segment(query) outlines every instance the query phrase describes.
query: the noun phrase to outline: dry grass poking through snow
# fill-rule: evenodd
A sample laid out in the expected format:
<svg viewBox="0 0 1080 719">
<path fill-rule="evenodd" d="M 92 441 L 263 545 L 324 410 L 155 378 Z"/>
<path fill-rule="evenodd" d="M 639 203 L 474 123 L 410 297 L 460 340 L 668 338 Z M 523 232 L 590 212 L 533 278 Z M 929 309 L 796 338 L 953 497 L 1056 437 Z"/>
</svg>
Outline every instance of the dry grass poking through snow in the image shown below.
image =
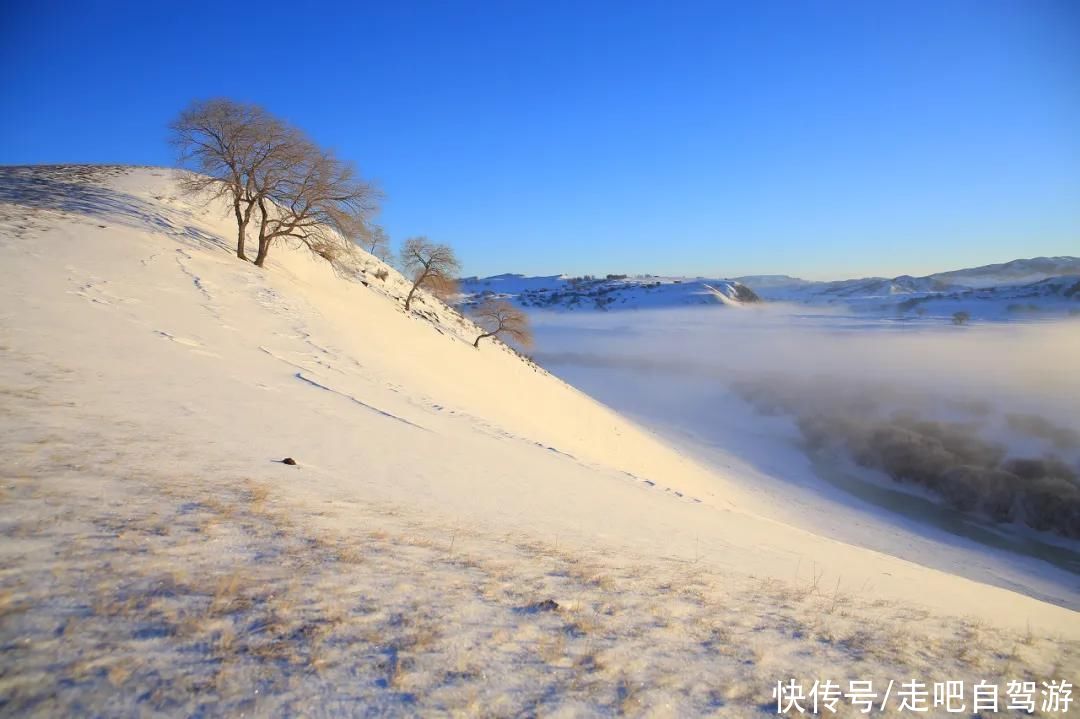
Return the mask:
<svg viewBox="0 0 1080 719">
<path fill-rule="evenodd" d="M 437 525 L 405 508 L 344 501 L 313 507 L 288 503 L 274 487 L 242 477 L 185 475 L 175 468 L 213 460 L 189 456 L 134 423 L 106 422 L 57 398 L 71 377 L 46 357 L 22 357 L 28 371 L 9 375 L 0 389 L 0 418 L 5 418 L 0 445 L 0 713 L 7 716 L 350 716 L 417 715 L 506 716 L 560 715 L 739 716 L 772 714 L 771 688 L 778 679 L 978 681 L 1077 679 L 1078 644 L 931 616 L 915 608 L 874 601 L 807 566 L 788 582 L 725 574 L 703 562 L 648 560 L 575 548 L 528 536 L 495 536 Z M 559 609 L 545 612 L 539 602 L 556 601 Z"/>
<path fill-rule="evenodd" d="M 873 602 L 823 585 L 810 568 L 798 581 L 782 582 L 724 576 L 692 562 L 648 563 L 564 550 L 524 537 L 494 538 L 421 524 L 395 511 L 341 503 L 321 512 L 283 506 L 266 485 L 240 480 L 229 486 L 210 486 L 182 477 L 100 477 L 72 460 L 84 450 L 44 433 L 34 442 L 3 450 L 24 460 L 8 465 L 0 482 L 4 540 L 0 554 L 0 713 L 12 716 L 107 715 L 382 715 L 387 713 L 501 716 L 547 714 L 770 715 L 770 688 L 778 678 L 990 680 L 1063 676 L 1079 667 L 1075 644 L 930 617 L 914 609 Z M 324 528 L 344 516 L 354 517 L 356 530 L 344 536 Z M 550 597 L 561 606 L 544 612 L 533 605 Z"/>
</svg>

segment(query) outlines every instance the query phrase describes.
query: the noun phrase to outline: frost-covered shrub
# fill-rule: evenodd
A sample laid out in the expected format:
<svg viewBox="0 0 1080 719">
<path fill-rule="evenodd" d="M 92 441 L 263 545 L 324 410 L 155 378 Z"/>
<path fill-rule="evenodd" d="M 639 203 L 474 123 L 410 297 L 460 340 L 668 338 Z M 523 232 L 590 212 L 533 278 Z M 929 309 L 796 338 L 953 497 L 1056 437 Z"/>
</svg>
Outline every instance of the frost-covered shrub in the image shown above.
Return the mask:
<svg viewBox="0 0 1080 719">
<path fill-rule="evenodd" d="M 955 508 L 962 511 L 975 511 L 979 505 L 982 483 L 978 477 L 984 468 L 968 466 L 959 466 L 952 469 L 947 472 L 941 487 L 941 495 Z"/>
<path fill-rule="evenodd" d="M 1070 449 L 1080 447 L 1080 433 L 1075 430 L 1058 426 L 1043 417 L 1036 415 L 1016 413 L 1008 413 L 1005 419 L 1010 429 L 1034 437 L 1048 440 L 1058 449 Z"/>
<path fill-rule="evenodd" d="M 1057 478 L 1066 480 L 1075 484 L 1077 479 L 1076 473 L 1064 462 L 1059 458 L 1053 456 L 1040 458 L 1014 458 L 1003 463 L 1002 467 L 1008 471 L 1025 480 L 1036 480 L 1044 478 Z"/>
<path fill-rule="evenodd" d="M 1029 482 L 1020 500 L 1020 507 L 1023 519 L 1027 525 L 1040 530 L 1057 532 L 1073 538 L 1080 538 L 1080 489 L 1074 484 L 1064 479 L 1049 477 Z"/>
<path fill-rule="evenodd" d="M 860 388 L 820 382 L 796 383 L 772 377 L 763 380 L 735 382 L 733 389 L 760 413 L 771 415 L 792 414 L 808 451 L 843 456 L 862 466 L 882 472 L 898 482 L 916 485 L 938 495 L 951 507 L 1002 522 L 1020 521 L 1037 529 L 1052 531 L 1071 537 L 1080 537 L 1080 469 L 1052 454 L 1039 457 L 1009 457 L 1005 445 L 983 439 L 979 434 L 982 423 L 944 422 L 921 418 L 911 409 L 887 414 L 883 406 L 903 406 L 903 396 L 878 388 L 873 394 Z M 1015 431 L 1046 440 L 1063 449 L 1080 446 L 1080 434 L 1034 415 L 1005 414 L 1008 426 Z M 983 419 L 993 409 L 977 401 L 973 403 L 945 403 L 952 410 L 962 409 Z"/>
</svg>

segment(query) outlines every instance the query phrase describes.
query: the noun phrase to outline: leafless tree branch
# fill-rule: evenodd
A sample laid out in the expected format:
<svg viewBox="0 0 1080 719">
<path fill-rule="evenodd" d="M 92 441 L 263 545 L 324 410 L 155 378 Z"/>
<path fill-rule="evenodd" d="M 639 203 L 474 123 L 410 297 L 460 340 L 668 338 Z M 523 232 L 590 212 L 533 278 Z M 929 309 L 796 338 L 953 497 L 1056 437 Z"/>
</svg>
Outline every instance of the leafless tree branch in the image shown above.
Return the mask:
<svg viewBox="0 0 1080 719">
<path fill-rule="evenodd" d="M 402 247 L 400 261 L 405 271 L 413 276 L 414 282 L 405 300 L 405 310 L 409 311 L 412 301 L 417 290 L 422 287 L 427 289 L 437 296 L 444 299 L 456 291 L 456 280 L 461 268 L 460 264 L 451 248 L 446 245 L 433 243 L 426 237 L 420 236 L 407 239 Z"/>
<path fill-rule="evenodd" d="M 505 300 L 488 299 L 477 306 L 471 313 L 474 320 L 484 331 L 474 340 L 474 347 L 478 347 L 482 339 L 492 337 L 506 336 L 523 347 L 532 346 L 533 338 L 529 321 L 525 312 Z"/>
</svg>

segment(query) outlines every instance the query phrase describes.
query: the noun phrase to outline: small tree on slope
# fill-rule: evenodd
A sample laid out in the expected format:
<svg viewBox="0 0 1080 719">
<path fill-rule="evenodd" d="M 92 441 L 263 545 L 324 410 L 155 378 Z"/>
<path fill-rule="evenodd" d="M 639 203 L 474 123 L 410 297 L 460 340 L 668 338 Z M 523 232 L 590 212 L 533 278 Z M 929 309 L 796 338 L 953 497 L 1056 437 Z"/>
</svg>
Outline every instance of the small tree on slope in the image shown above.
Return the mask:
<svg viewBox="0 0 1080 719">
<path fill-rule="evenodd" d="M 362 244 L 369 253 L 380 260 L 386 261 L 390 261 L 390 238 L 381 226 L 375 224 L 363 240 Z"/>
<path fill-rule="evenodd" d="M 474 321 L 485 331 L 474 340 L 474 347 L 478 347 L 481 339 L 506 335 L 523 347 L 531 346 L 533 338 L 528 318 L 524 312 L 508 302 L 502 300 L 488 299 L 476 307 L 471 313 Z"/>
<path fill-rule="evenodd" d="M 456 290 L 456 278 L 460 270 L 460 264 L 451 248 L 446 245 L 433 243 L 426 237 L 420 236 L 407 239 L 402 247 L 400 259 L 402 267 L 413 276 L 414 281 L 405 301 L 405 310 L 409 311 L 416 291 L 421 288 L 425 288 L 444 300 Z"/>
</svg>

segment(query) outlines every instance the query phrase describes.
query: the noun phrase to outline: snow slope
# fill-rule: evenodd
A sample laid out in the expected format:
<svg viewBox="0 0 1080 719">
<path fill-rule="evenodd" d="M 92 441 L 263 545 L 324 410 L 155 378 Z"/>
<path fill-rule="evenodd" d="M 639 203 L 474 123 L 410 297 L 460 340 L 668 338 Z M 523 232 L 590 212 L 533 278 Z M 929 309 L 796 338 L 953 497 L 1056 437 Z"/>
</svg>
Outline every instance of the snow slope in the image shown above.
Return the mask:
<svg viewBox="0 0 1080 719">
<path fill-rule="evenodd" d="M 880 679 L 1006 678 L 1016 671 L 1048 679 L 1077 670 L 1078 615 L 1068 609 L 812 533 L 780 520 L 739 478 L 710 471 L 619 415 L 498 344 L 471 347 L 472 325 L 429 297 L 404 314 L 402 277 L 366 255 L 354 277 L 338 276 L 322 261 L 287 247 L 275 248 L 265 272 L 235 259 L 229 245 L 234 230 L 224 206 L 204 207 L 178 194 L 171 169 L 38 167 L 0 169 L 0 407 L 0 450 L 3 454 L 0 640 L 11 661 L 0 685 L 0 713 L 24 714 L 165 712 L 291 714 L 317 707 L 327 714 L 441 713 L 770 714 L 769 688 L 784 676 Z"/>
</svg>

